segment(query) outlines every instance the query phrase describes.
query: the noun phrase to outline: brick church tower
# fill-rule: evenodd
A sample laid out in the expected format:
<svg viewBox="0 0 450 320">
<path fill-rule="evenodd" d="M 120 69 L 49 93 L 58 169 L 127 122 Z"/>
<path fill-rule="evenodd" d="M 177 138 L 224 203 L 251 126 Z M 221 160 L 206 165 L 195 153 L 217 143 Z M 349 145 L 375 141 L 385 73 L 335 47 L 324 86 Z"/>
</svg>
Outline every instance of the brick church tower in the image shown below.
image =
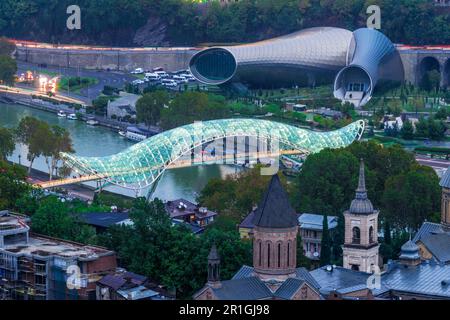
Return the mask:
<svg viewBox="0 0 450 320">
<path fill-rule="evenodd" d="M 355 197 L 351 204 L 350 209 L 344 212 L 345 228 L 345 238 L 343 248 L 343 267 L 349 269 L 358 270 L 366 272 L 372 272 L 372 266 L 378 266 L 379 253 L 378 233 L 378 217 L 379 211 L 374 209 L 372 203 L 368 198 L 365 183 L 364 161 L 361 159 L 358 185 Z"/>
<path fill-rule="evenodd" d="M 280 182 L 278 175 L 273 175 L 268 188 L 255 212 L 255 216 L 253 222 L 255 226 L 254 230 L 253 247 L 253 264 L 256 275 L 262 280 L 274 280 L 283 281 L 292 276 L 295 276 L 296 268 L 296 259 L 298 223 L 296 212 L 291 206 L 287 195 Z"/>
</svg>

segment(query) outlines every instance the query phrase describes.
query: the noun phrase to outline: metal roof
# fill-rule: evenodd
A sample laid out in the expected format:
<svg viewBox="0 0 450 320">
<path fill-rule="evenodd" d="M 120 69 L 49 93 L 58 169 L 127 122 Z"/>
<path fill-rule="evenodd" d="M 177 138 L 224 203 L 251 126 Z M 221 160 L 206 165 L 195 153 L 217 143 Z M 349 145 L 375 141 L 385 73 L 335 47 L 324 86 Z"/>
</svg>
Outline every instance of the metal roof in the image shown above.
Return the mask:
<svg viewBox="0 0 450 320">
<path fill-rule="evenodd" d="M 299 289 L 305 282 L 305 281 L 300 279 L 294 278 L 288 278 L 276 291 L 273 295 L 278 298 L 289 300 L 293 298 L 292 297 Z"/>
<path fill-rule="evenodd" d="M 93 212 L 89 213 L 81 213 L 77 215 L 80 219 L 82 221 L 87 224 L 95 226 L 104 227 L 106 228 L 128 219 L 129 219 L 129 214 L 126 212 L 118 212 L 114 213 L 104 212 Z"/>
<path fill-rule="evenodd" d="M 448 167 L 447 169 L 443 175 L 440 181 L 440 186 L 446 188 L 450 188 L 450 171 Z"/>
<path fill-rule="evenodd" d="M 309 273 L 317 282 L 320 286 L 320 292 L 325 295 L 329 294 L 330 292 L 340 290 L 344 292 L 347 288 L 354 288 L 356 285 L 360 291 L 363 285 L 367 285 L 367 279 L 371 274 L 359 271 L 351 270 L 340 267 L 339 266 L 333 267 L 331 271 L 328 271 L 326 266 L 319 268 L 314 270 Z"/>
<path fill-rule="evenodd" d="M 221 288 L 212 288 L 217 297 L 221 300 L 256 300 L 268 298 L 272 297 L 272 293 L 269 289 L 259 278 L 255 277 L 250 277 L 246 278 L 243 278 L 225 281 L 221 281 Z"/>
<path fill-rule="evenodd" d="M 356 190 L 355 199 L 351 203 L 350 207 L 349 212 L 353 214 L 373 214 L 374 210 L 373 206 L 367 195 L 367 191 L 365 183 L 365 174 L 364 163 L 362 158 L 360 162 L 360 166 L 358 186 Z"/>
<path fill-rule="evenodd" d="M 255 226 L 267 228 L 289 228 L 298 226 L 297 216 L 295 211 L 290 204 L 288 196 L 281 184 L 280 180 L 277 174 L 272 176 L 272 177 L 268 187 L 257 209 L 256 209 L 253 222 Z"/>
<path fill-rule="evenodd" d="M 423 236 L 420 240 L 424 245 L 433 255 L 437 260 L 437 261 L 446 263 L 450 261 L 450 233 L 430 233 Z"/>
<path fill-rule="evenodd" d="M 382 276 L 382 283 L 392 290 L 418 294 L 423 295 L 450 298 L 450 285 L 442 283 L 442 282 L 450 279 L 450 265 L 446 265 L 434 263 L 427 263 L 425 262 L 417 266 L 405 266 L 397 262 L 389 271 Z"/>
<path fill-rule="evenodd" d="M 298 221 L 301 229 L 306 229 L 319 230 L 319 231 L 323 229 L 323 219 L 324 215 L 307 213 L 303 213 L 298 217 Z M 336 228 L 338 224 L 338 220 L 336 216 L 327 216 L 328 224 L 328 229 L 332 229 Z"/>
<path fill-rule="evenodd" d="M 414 237 L 412 241 L 416 243 L 424 236 L 430 233 L 433 233 L 444 232 L 444 231 L 441 224 L 429 222 L 424 222 Z"/>
</svg>

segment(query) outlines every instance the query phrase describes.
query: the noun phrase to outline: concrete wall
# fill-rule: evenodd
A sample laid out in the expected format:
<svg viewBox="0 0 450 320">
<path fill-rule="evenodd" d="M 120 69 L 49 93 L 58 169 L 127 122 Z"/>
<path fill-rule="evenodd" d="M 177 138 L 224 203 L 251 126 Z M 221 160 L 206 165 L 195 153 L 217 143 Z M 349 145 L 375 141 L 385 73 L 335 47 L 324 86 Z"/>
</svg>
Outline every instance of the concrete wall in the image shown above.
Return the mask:
<svg viewBox="0 0 450 320">
<path fill-rule="evenodd" d="M 192 49 L 128 49 L 108 49 L 102 50 L 88 49 L 84 50 L 70 49 L 46 48 L 24 47 L 17 46 L 17 59 L 21 61 L 40 64 L 44 63 L 50 66 L 72 67 L 76 69 L 79 65 L 82 68 L 90 69 L 130 71 L 139 67 L 149 70 L 156 67 L 162 67 L 168 71 L 174 71 L 187 68 L 190 59 L 196 51 Z"/>
</svg>

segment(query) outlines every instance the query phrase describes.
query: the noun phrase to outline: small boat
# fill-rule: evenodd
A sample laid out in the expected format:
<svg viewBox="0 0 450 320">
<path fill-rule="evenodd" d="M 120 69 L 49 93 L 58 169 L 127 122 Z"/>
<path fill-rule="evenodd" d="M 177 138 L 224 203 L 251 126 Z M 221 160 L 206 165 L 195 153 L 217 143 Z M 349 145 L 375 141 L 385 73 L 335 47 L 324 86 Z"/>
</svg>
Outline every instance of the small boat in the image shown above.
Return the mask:
<svg viewBox="0 0 450 320">
<path fill-rule="evenodd" d="M 66 113 L 64 111 L 60 110 L 59 112 L 58 110 L 57 116 L 63 118 L 67 117 L 66 116 Z"/>
<path fill-rule="evenodd" d="M 124 131 L 120 131 L 118 132 L 120 136 L 125 137 L 126 137 L 126 132 Z"/>
<path fill-rule="evenodd" d="M 68 115 L 67 118 L 67 119 L 72 120 L 77 120 L 77 118 L 76 114 L 72 113 Z"/>
</svg>

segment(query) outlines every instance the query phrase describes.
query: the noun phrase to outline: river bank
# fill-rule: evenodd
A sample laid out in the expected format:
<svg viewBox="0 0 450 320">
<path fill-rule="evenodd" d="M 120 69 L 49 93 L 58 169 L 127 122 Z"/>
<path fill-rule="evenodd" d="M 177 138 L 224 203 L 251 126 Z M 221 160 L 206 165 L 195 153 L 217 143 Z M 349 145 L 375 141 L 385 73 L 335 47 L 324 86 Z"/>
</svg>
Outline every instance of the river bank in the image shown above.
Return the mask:
<svg viewBox="0 0 450 320">
<path fill-rule="evenodd" d="M 63 103 L 55 104 L 51 102 L 36 98 L 31 95 L 24 94 L 12 92 L 6 92 L 0 91 L 0 103 L 9 104 L 17 104 L 32 108 L 43 111 L 52 113 L 56 115 L 59 111 L 63 111 L 67 114 L 75 113 L 80 115 L 82 121 L 86 121 L 89 119 L 95 119 L 98 123 L 98 125 L 112 130 L 116 132 L 120 130 L 124 130 L 132 124 L 129 123 L 116 121 L 111 119 L 94 115 L 90 115 L 85 113 L 81 109 L 77 111 L 72 107 L 67 104 Z"/>
</svg>

